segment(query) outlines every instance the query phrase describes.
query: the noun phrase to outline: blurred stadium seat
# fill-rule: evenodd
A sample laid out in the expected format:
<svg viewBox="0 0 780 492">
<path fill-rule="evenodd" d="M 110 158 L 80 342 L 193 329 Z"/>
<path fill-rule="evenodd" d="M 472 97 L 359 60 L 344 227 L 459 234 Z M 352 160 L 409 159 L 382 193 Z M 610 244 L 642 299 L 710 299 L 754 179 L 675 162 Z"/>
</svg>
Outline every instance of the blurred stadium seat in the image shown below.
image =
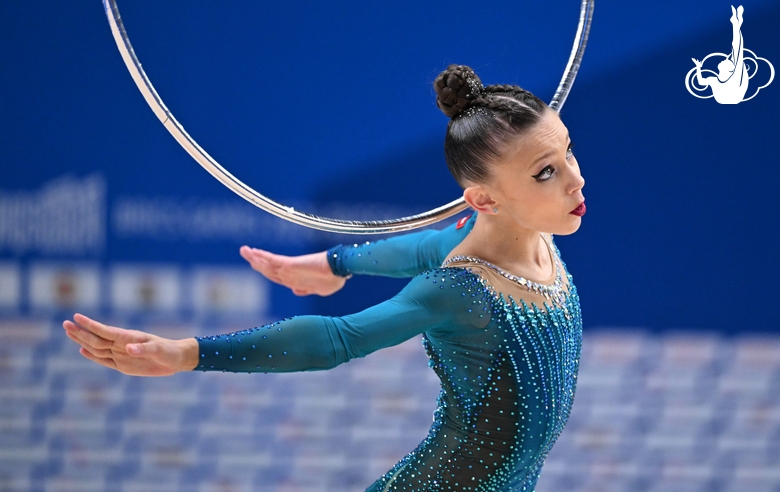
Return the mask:
<svg viewBox="0 0 780 492">
<path fill-rule="evenodd" d="M 194 373 L 165 378 L 131 378 L 96 366 L 83 359 L 54 322 L 17 320 L 1 324 L 0 329 L 0 490 L 91 491 L 362 491 L 425 437 L 439 388 L 417 339 L 327 371 L 298 374 L 253 374 Z M 569 424 L 548 458 L 537 492 L 571 491 L 758 492 L 780 490 L 780 337 L 723 336 L 710 333 L 656 333 L 626 330 L 586 331 L 576 400 Z M 203 327 L 185 326 L 173 330 L 199 332 Z"/>
</svg>

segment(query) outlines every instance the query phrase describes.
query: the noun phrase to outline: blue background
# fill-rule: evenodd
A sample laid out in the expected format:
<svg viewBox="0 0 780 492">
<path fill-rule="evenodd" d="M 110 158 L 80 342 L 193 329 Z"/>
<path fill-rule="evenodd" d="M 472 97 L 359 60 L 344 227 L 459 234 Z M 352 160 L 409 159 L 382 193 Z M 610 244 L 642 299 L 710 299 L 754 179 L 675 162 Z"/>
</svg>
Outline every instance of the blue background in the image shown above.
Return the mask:
<svg viewBox="0 0 780 492">
<path fill-rule="evenodd" d="M 549 101 L 567 60 L 580 9 L 575 1 L 511 2 L 498 8 L 467 2 L 380 2 L 340 4 L 321 2 L 231 3 L 141 0 L 119 4 L 138 57 L 167 105 L 196 140 L 240 179 L 276 200 L 320 210 L 396 215 L 422 211 L 455 198 L 460 191 L 445 169 L 441 148 L 447 119 L 436 108 L 430 82 L 451 62 L 472 65 L 485 83 L 517 83 Z M 732 107 L 694 98 L 686 91 L 683 80 L 695 58 L 730 50 L 729 2 L 664 0 L 653 2 L 598 2 L 584 64 L 561 116 L 570 130 L 586 184 L 588 210 L 579 233 L 557 240 L 580 291 L 586 327 L 613 326 L 763 331 L 775 330 L 780 240 L 777 217 L 780 176 L 775 142 L 780 111 L 777 80 L 752 100 Z M 108 190 L 107 241 L 102 251 L 47 253 L 0 249 L 0 257 L 25 264 L 39 259 L 158 262 L 188 264 L 241 264 L 237 249 L 244 242 L 290 254 L 321 250 L 344 237 L 299 231 L 274 218 L 263 218 L 263 230 L 242 238 L 172 235 L 128 236 L 117 233 L 111 210 L 122 200 L 130 198 L 182 204 L 223 203 L 249 214 L 264 214 L 234 196 L 195 164 L 156 120 L 135 87 L 115 47 L 100 2 L 41 2 L 0 3 L 0 149 L 0 192 L 33 191 L 59 177 L 103 176 Z M 404 282 L 355 278 L 341 294 L 328 299 L 299 299 L 279 288 L 272 292 L 272 316 L 308 313 L 335 314 L 353 311 L 390 297 Z M 780 67 L 780 4 L 767 0 L 745 1 L 745 46 Z"/>
</svg>

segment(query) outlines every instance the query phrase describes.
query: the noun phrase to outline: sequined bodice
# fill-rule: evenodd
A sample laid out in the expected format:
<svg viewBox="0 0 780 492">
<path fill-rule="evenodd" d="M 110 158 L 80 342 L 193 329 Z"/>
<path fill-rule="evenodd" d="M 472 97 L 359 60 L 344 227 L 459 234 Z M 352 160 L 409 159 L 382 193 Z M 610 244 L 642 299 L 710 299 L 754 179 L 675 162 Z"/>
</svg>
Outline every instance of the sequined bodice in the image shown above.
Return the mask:
<svg viewBox="0 0 780 492">
<path fill-rule="evenodd" d="M 543 308 L 506 298 L 477 274 L 466 275 L 458 268 L 447 268 L 430 274 L 431 278 L 446 283 L 455 281 L 470 283 L 468 296 L 472 295 L 475 308 L 490 314 L 490 321 L 484 330 L 456 337 L 447 333 L 427 332 L 424 336 L 424 345 L 429 357 L 429 363 L 442 381 L 442 390 L 436 415 L 436 425 L 459 437 L 459 451 L 465 455 L 489 457 L 495 465 L 489 474 L 477 475 L 484 488 L 463 489 L 501 491 L 532 490 L 544 459 L 562 430 L 569 415 L 574 397 L 581 345 L 581 322 L 577 294 L 569 277 L 569 292 L 564 299 L 565 305 Z M 458 457 L 454 456 L 452 461 L 457 465 Z"/>
</svg>

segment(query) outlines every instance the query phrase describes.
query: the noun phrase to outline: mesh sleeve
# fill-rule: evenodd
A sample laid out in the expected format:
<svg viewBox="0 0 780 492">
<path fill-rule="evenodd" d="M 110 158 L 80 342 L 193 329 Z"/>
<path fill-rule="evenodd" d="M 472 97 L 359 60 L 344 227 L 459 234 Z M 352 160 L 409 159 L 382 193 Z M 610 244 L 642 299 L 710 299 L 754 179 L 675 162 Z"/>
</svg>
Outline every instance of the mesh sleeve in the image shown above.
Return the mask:
<svg viewBox="0 0 780 492">
<path fill-rule="evenodd" d="M 329 264 L 334 274 L 344 276 L 355 274 L 374 275 L 401 278 L 414 276 L 424 271 L 439 267 L 450 251 L 456 247 L 470 232 L 476 220 L 477 214 L 466 217 L 442 230 L 427 230 L 398 236 L 373 242 L 349 245 L 338 245 L 328 250 L 327 255 Z"/>
<path fill-rule="evenodd" d="M 398 294 L 389 300 L 358 313 L 341 317 L 303 316 L 291 318 L 247 330 L 215 336 L 198 337 L 200 361 L 195 370 L 242 372 L 284 372 L 322 370 L 334 367 L 351 359 L 365 356 L 377 350 L 399 344 L 421 333 L 435 329 L 457 330 L 476 326 L 483 327 L 490 319 L 473 310 L 471 291 L 479 286 L 473 274 L 462 271 L 455 273 L 450 269 L 439 269 L 418 275 Z"/>
</svg>

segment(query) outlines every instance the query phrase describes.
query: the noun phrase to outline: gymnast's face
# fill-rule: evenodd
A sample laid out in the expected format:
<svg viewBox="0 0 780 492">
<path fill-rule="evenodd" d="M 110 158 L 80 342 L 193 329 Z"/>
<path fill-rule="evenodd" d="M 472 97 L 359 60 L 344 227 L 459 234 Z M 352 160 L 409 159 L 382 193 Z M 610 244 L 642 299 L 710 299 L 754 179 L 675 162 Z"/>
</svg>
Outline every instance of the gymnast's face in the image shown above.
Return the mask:
<svg viewBox="0 0 780 492">
<path fill-rule="evenodd" d="M 526 229 L 562 235 L 574 233 L 581 224 L 581 215 L 571 214 L 585 201 L 582 192 L 584 180 L 580 173 L 578 162 L 572 152 L 568 130 L 554 111 L 549 110 L 539 123 L 507 146 L 501 158 L 490 167 L 491 176 L 486 186 L 498 209 L 497 219 L 501 215 Z M 581 208 L 576 212 L 583 212 Z"/>
</svg>

